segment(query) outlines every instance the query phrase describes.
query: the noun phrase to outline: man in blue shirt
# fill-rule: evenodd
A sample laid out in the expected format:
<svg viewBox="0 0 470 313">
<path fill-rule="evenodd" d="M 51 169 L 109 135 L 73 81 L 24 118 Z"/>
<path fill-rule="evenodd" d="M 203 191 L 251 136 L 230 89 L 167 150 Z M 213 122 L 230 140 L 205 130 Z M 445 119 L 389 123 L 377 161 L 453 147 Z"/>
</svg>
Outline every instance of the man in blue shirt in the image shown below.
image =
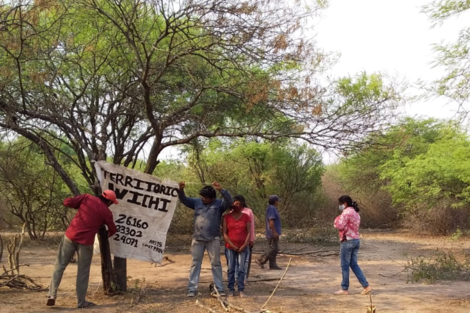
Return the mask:
<svg viewBox="0 0 470 313">
<path fill-rule="evenodd" d="M 263 254 L 260 258 L 254 261 L 262 268 L 264 268 L 264 264 L 269 261 L 269 269 L 274 270 L 281 270 L 282 268 L 277 265 L 276 260 L 277 255 L 279 251 L 279 237 L 281 234 L 281 223 L 279 213 L 277 209 L 278 203 L 280 199 L 277 195 L 270 195 L 269 198 L 269 205 L 267 206 L 265 219 L 266 223 L 266 237 L 268 241 L 269 248 L 267 252 Z"/>
<path fill-rule="evenodd" d="M 184 192 L 185 182 L 183 181 L 179 183 L 179 198 L 182 203 L 189 208 L 194 210 L 194 230 L 191 248 L 192 261 L 188 286 L 187 297 L 193 297 L 197 294 L 197 290 L 204 253 L 206 248 L 211 262 L 212 273 L 215 285 L 220 295 L 225 296 L 222 277 L 222 268 L 220 260 L 220 241 L 221 235 L 220 228 L 222 215 L 231 205 L 233 201 L 231 195 L 225 190 L 221 186 L 218 182 L 214 182 L 211 186 L 205 186 L 199 191 L 200 198 L 194 198 L 186 197 Z M 222 194 L 223 199 L 216 199 L 216 189 Z"/>
</svg>

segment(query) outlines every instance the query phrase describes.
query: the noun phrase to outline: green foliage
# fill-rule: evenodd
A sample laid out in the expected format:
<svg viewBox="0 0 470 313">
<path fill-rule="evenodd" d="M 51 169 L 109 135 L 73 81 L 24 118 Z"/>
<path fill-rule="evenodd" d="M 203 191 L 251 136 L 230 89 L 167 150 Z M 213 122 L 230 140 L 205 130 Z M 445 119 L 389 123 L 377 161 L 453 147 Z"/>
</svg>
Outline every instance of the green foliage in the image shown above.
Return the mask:
<svg viewBox="0 0 470 313">
<path fill-rule="evenodd" d="M 190 166 L 201 181 L 208 183 L 217 180 L 234 195 L 239 194 L 243 195 L 254 212 L 261 220 L 267 203 L 267 197 L 271 194 L 278 194 L 282 199 L 279 209 L 285 221 L 285 225 L 294 224 L 298 226 L 302 220 L 301 216 L 305 218 L 303 222 L 307 223 L 308 214 L 314 212 L 315 200 L 318 196 L 318 191 L 321 186 L 321 176 L 323 172 L 323 166 L 320 154 L 304 145 L 299 145 L 286 141 L 280 141 L 272 143 L 241 139 L 230 142 L 223 142 L 219 140 L 209 140 L 205 149 L 201 149 L 202 143 L 198 143 L 189 159 Z"/>
<path fill-rule="evenodd" d="M 433 94 L 448 97 L 457 101 L 460 110 L 467 113 L 469 108 L 466 105 L 470 99 L 470 68 L 469 64 L 470 54 L 470 28 L 468 26 L 461 30 L 457 41 L 453 43 L 434 45 L 434 50 L 437 55 L 434 65 L 444 69 L 445 75 L 440 79 L 434 82 L 433 88 Z M 459 18 L 469 20 L 470 14 L 470 2 L 466 0 L 437 0 L 432 3 L 423 7 L 423 12 L 428 15 L 430 19 L 435 25 L 440 24 L 453 17 L 464 15 Z"/>
<path fill-rule="evenodd" d="M 432 283 L 443 280 L 455 280 L 470 281 L 470 256 L 465 253 L 460 261 L 452 252 L 438 252 L 437 256 L 428 258 L 426 257 L 422 257 L 410 258 L 407 262 L 406 268 L 410 269 L 411 273 L 408 276 L 408 281 L 413 282 L 426 281 L 424 282 Z"/>
<path fill-rule="evenodd" d="M 55 171 L 45 163 L 44 157 L 39 149 L 24 139 L 21 138 L 12 143 L 3 143 L 0 149 L 0 200 L 8 210 L 10 215 L 16 217 L 16 225 L 26 225 L 26 230 L 31 239 L 43 238 L 47 230 L 56 229 L 60 229 L 67 225 L 69 221 L 68 210 L 62 206 L 63 198 L 68 194 L 67 189 Z"/>
<path fill-rule="evenodd" d="M 392 195 L 394 202 L 410 208 L 419 204 L 425 204 L 430 208 L 443 199 L 450 200 L 453 206 L 466 206 L 470 199 L 469 194 L 470 180 L 465 176 L 469 174 L 470 166 L 469 160 L 470 152 L 470 142 L 465 134 L 454 125 L 441 124 L 439 128 L 434 126 L 430 131 L 418 136 L 410 142 L 412 151 L 395 150 L 391 158 L 381 168 L 381 178 L 388 181 L 386 188 Z M 415 156 L 414 151 L 419 152 Z"/>
<path fill-rule="evenodd" d="M 470 185 L 469 172 L 470 141 L 464 130 L 457 123 L 434 120 L 416 120 L 408 118 L 381 136 L 376 136 L 369 139 L 370 146 L 342 160 L 337 167 L 341 184 L 353 197 L 359 199 L 364 208 L 363 213 L 367 220 L 375 221 L 372 225 L 380 225 L 379 220 L 386 222 L 388 214 L 388 220 L 393 222 L 398 210 L 404 220 L 418 229 L 433 229 L 441 233 L 447 233 L 459 226 L 464 228 L 468 220 L 464 212 L 469 208 L 470 197 L 469 192 Z M 457 209 L 454 213 L 447 210 L 452 208 Z"/>
</svg>

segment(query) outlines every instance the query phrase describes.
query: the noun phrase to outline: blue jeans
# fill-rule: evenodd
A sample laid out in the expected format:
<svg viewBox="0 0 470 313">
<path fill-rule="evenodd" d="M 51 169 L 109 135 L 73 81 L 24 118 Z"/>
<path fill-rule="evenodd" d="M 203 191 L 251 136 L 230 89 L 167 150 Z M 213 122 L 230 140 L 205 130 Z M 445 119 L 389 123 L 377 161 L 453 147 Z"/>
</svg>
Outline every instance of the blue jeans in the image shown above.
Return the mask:
<svg viewBox="0 0 470 313">
<path fill-rule="evenodd" d="M 234 291 L 235 277 L 236 269 L 238 269 L 237 277 L 238 291 L 243 291 L 245 287 L 244 283 L 246 268 L 247 250 L 248 248 L 241 252 L 237 252 L 231 249 L 225 248 L 225 254 L 227 259 L 228 271 L 227 270 L 228 276 L 228 288 L 230 291 Z"/>
<path fill-rule="evenodd" d="M 342 280 L 341 287 L 344 291 L 349 289 L 349 266 L 356 276 L 361 285 L 365 288 L 369 286 L 369 284 L 366 279 L 361 269 L 357 263 L 358 256 L 358 252 L 360 247 L 360 239 L 354 239 L 342 242 L 340 246 L 340 252 L 342 275 Z"/>
<path fill-rule="evenodd" d="M 219 292 L 223 292 L 222 268 L 220 260 L 220 239 L 221 238 L 217 237 L 210 241 L 201 241 L 193 239 L 191 248 L 192 262 L 190 271 L 190 275 L 188 285 L 188 291 L 197 291 L 203 258 L 205 249 L 207 250 L 211 264 L 212 273 L 214 281 L 216 287 Z"/>
<path fill-rule="evenodd" d="M 245 273 L 244 280 L 245 282 L 248 281 L 249 268 L 250 264 L 249 263 L 251 262 L 250 253 L 252 249 L 253 248 L 247 247 L 245 251 L 246 251 L 245 264 Z M 238 280 L 238 263 L 235 268 L 235 276 Z M 228 266 L 228 259 L 227 261 L 227 268 Z"/>
</svg>

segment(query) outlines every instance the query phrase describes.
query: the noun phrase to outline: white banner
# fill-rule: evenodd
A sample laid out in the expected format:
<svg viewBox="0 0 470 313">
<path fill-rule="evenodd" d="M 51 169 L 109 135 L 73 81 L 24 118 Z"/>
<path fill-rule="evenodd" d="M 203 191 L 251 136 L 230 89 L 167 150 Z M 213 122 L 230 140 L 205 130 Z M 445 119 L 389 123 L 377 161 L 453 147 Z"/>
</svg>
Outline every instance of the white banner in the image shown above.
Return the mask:
<svg viewBox="0 0 470 313">
<path fill-rule="evenodd" d="M 97 161 L 95 167 L 103 190 L 110 189 L 116 193 L 119 204 L 110 206 L 117 229 L 116 234 L 109 238 L 111 253 L 118 257 L 135 259 L 157 263 L 162 262 L 167 232 L 176 207 L 178 196 L 178 183 L 168 180 L 162 180 L 156 177 L 103 161 Z"/>
</svg>

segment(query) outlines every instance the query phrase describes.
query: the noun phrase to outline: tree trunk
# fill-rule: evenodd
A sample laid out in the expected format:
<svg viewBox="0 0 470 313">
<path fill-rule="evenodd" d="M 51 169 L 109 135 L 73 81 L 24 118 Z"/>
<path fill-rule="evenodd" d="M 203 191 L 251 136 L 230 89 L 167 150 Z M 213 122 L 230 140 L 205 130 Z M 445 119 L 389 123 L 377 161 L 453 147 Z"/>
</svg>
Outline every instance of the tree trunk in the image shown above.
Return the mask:
<svg viewBox="0 0 470 313">
<path fill-rule="evenodd" d="M 3 240 L 0 234 L 0 262 L 2 261 L 3 251 Z"/>
<path fill-rule="evenodd" d="M 128 291 L 127 290 L 127 259 L 114 256 L 114 269 L 116 276 L 116 283 L 119 291 L 124 292 Z"/>
<path fill-rule="evenodd" d="M 113 271 L 113 266 L 111 260 L 110 248 L 108 238 L 108 232 L 104 226 L 99 229 L 98 236 L 100 246 L 101 260 L 101 267 L 103 284 L 103 288 L 106 294 L 113 294 L 116 290 L 116 282 Z"/>
</svg>

